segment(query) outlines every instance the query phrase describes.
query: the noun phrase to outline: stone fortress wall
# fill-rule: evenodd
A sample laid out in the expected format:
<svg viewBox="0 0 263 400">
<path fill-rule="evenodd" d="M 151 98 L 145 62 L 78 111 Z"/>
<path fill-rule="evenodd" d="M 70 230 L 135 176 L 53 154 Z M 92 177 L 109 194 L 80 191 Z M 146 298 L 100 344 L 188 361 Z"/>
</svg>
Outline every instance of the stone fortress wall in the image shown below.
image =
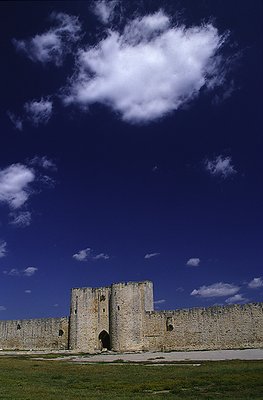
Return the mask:
<svg viewBox="0 0 263 400">
<path fill-rule="evenodd" d="M 17 350 L 43 349 L 58 350 L 63 350 L 68 348 L 68 333 L 69 319 L 66 317 L 62 318 L 50 318 L 36 319 L 22 320 L 0 321 L 0 349 Z"/>
<path fill-rule="evenodd" d="M 243 305 L 217 306 L 206 308 L 197 308 L 169 311 L 154 311 L 153 304 L 153 284 L 149 281 L 112 284 L 108 287 L 94 288 L 76 288 L 71 291 L 70 318 L 55 318 L 12 321 L 0 321 L 0 348 L 7 349 L 40 349 L 53 350 L 68 349 L 84 352 L 95 352 L 105 348 L 120 352 L 131 351 L 148 351 L 195 350 L 251 348 L 263 347 L 263 303 L 254 303 Z"/>
</svg>

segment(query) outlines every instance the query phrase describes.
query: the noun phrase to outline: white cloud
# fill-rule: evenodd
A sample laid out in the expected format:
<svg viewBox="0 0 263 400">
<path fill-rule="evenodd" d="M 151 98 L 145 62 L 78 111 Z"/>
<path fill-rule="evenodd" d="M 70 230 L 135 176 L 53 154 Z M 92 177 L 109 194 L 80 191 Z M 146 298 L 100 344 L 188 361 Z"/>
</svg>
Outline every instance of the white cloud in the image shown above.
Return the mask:
<svg viewBox="0 0 263 400">
<path fill-rule="evenodd" d="M 5 270 L 2 272 L 6 275 L 13 276 L 25 276 L 30 277 L 36 273 L 38 269 L 39 268 L 33 267 L 27 267 L 27 268 L 20 270 L 16 268 L 13 268 L 8 271 L 9 270 Z"/>
<path fill-rule="evenodd" d="M 38 269 L 39 268 L 33 267 L 27 267 L 27 268 L 23 270 L 23 273 L 24 275 L 29 277 L 35 274 Z"/>
<path fill-rule="evenodd" d="M 88 258 L 90 258 L 91 249 L 90 248 L 86 248 L 86 249 L 81 250 L 77 253 L 72 256 L 75 260 L 80 261 L 87 261 Z"/>
<path fill-rule="evenodd" d="M 2 258 L 6 256 L 7 252 L 7 243 L 4 241 L 0 240 L 0 258 Z"/>
<path fill-rule="evenodd" d="M 0 311 L 5 311 L 6 309 L 6 307 L 2 305 L 0 305 Z"/>
<path fill-rule="evenodd" d="M 191 258 L 187 261 L 186 265 L 189 266 L 199 266 L 200 264 L 200 260 L 201 262 L 200 258 Z"/>
<path fill-rule="evenodd" d="M 20 275 L 20 271 L 18 269 L 14 268 L 10 269 L 9 271 L 5 270 L 4 269 L 3 273 L 10 276 L 18 276 Z"/>
<path fill-rule="evenodd" d="M 223 68 L 223 56 L 219 53 L 226 40 L 226 35 L 220 35 L 215 27 L 211 24 L 205 24 L 189 28 L 177 25 L 173 26 L 170 17 L 161 10 L 156 13 L 136 18 L 128 22 L 122 32 L 115 30 L 107 30 L 107 37 L 103 39 L 94 46 L 79 50 L 76 66 L 76 72 L 71 79 L 71 83 L 65 92 L 63 97 L 64 105 L 77 104 L 85 110 L 90 104 L 101 103 L 111 108 L 120 115 L 123 120 L 132 123 L 148 123 L 178 109 L 197 97 L 202 88 L 210 90 L 225 83 L 225 72 Z"/>
<path fill-rule="evenodd" d="M 162 299 L 154 301 L 154 304 L 157 305 L 165 303 L 167 301 L 165 299 Z"/>
<path fill-rule="evenodd" d="M 13 212 L 9 214 L 9 215 L 11 219 L 10 223 L 19 227 L 25 227 L 30 225 L 32 217 L 31 216 L 31 212 L 27 211 L 22 211 L 24 212 Z"/>
<path fill-rule="evenodd" d="M 262 277 L 257 277 L 259 278 L 255 278 L 248 283 L 248 287 L 253 289 L 258 288 L 259 288 L 263 287 L 263 281 Z"/>
<path fill-rule="evenodd" d="M 220 282 L 207 286 L 202 286 L 198 289 L 194 289 L 191 293 L 191 295 L 193 295 L 201 297 L 217 297 L 230 296 L 236 294 L 240 289 L 238 286 L 231 284 Z"/>
<path fill-rule="evenodd" d="M 30 166 L 31 165 L 40 167 L 47 170 L 56 170 L 56 164 L 50 159 L 49 159 L 45 156 L 39 157 L 41 156 L 35 156 L 34 158 L 29 161 Z"/>
<path fill-rule="evenodd" d="M 102 253 L 99 254 L 92 257 L 95 261 L 96 260 L 102 259 L 106 260 L 110 258 L 109 255 Z"/>
<path fill-rule="evenodd" d="M 26 289 L 28 290 L 25 290 L 26 295 L 27 294 L 31 294 L 31 290 L 30 289 Z"/>
<path fill-rule="evenodd" d="M 218 176 L 223 178 L 227 178 L 233 175 L 237 172 L 232 164 L 232 160 L 231 157 L 224 157 L 220 155 L 213 160 L 205 160 L 205 167 L 208 172 L 213 176 Z"/>
<path fill-rule="evenodd" d="M 102 260 L 107 260 L 111 257 L 109 255 L 102 253 L 96 254 L 98 255 L 93 255 L 93 251 L 91 248 L 88 248 L 81 250 L 80 251 L 72 256 L 75 260 L 80 261 L 97 260 L 104 259 Z"/>
<path fill-rule="evenodd" d="M 9 111 L 8 110 L 7 114 L 9 118 L 13 124 L 15 128 L 16 129 L 22 131 L 23 129 L 23 120 L 19 117 L 17 116 L 13 113 Z"/>
<path fill-rule="evenodd" d="M 98 0 L 92 4 L 92 9 L 95 15 L 99 18 L 100 22 L 101 22 L 106 25 L 107 24 L 112 20 L 114 10 L 118 2 L 117 0 Z"/>
<path fill-rule="evenodd" d="M 13 39 L 13 43 L 18 52 L 25 54 L 32 62 L 39 62 L 43 64 L 49 63 L 53 63 L 57 66 L 61 66 L 63 62 L 65 55 L 72 51 L 72 45 L 80 39 L 81 26 L 77 17 L 62 13 L 54 13 L 51 14 L 50 19 L 56 23 L 56 26 L 47 31 L 42 34 L 34 36 L 33 38 L 22 40 Z"/>
<path fill-rule="evenodd" d="M 27 119 L 31 122 L 36 126 L 40 124 L 46 124 L 49 120 L 51 117 L 52 113 L 53 105 L 52 101 L 41 98 L 42 99 L 38 101 L 34 100 L 30 102 L 25 103 L 24 107 L 27 114 Z"/>
<path fill-rule="evenodd" d="M 149 253 L 145 254 L 144 258 L 147 259 L 149 259 L 157 256 L 161 254 L 159 253 L 155 252 L 157 253 Z"/>
<path fill-rule="evenodd" d="M 244 303 L 248 301 L 248 299 L 243 297 L 243 295 L 241 294 L 237 294 L 233 296 L 226 299 L 225 301 L 228 305 L 229 304 Z"/>
<path fill-rule="evenodd" d="M 0 170 L 0 202 L 8 204 L 10 208 L 17 209 L 24 205 L 27 200 L 32 192 L 32 190 L 29 185 L 35 180 L 35 174 L 33 170 L 24 165 L 17 163 L 19 164 L 13 164 L 8 167 L 4 169 Z"/>
</svg>

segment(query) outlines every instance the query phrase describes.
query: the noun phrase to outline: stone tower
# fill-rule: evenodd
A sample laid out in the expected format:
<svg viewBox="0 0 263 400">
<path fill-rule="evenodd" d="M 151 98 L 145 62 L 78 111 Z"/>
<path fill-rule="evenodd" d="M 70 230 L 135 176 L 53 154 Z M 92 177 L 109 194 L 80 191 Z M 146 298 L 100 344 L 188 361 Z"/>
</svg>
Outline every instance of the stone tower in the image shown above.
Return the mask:
<svg viewBox="0 0 263 400">
<path fill-rule="evenodd" d="M 69 348 L 75 350 L 87 352 L 92 352 L 106 348 L 116 351 L 137 350 L 143 350 L 143 332 L 145 317 L 145 311 L 153 311 L 153 284 L 149 281 L 144 282 L 133 282 L 114 284 L 109 287 L 95 288 L 80 288 L 72 289 L 71 294 L 70 326 L 69 337 Z"/>
<path fill-rule="evenodd" d="M 134 282 L 114 284 L 111 287 L 110 316 L 110 330 L 112 351 L 125 351 L 129 350 L 134 351 L 143 350 L 144 344 L 143 336 L 145 316 L 145 311 L 153 311 L 153 287 L 152 282 L 148 281 L 143 282 Z"/>
</svg>

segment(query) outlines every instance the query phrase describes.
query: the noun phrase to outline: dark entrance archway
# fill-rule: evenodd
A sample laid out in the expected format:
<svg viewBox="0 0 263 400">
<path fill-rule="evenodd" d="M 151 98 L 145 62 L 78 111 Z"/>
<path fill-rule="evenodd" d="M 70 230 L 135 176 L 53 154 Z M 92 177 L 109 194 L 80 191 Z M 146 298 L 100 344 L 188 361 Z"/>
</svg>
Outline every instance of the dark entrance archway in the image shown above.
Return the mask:
<svg viewBox="0 0 263 400">
<path fill-rule="evenodd" d="M 110 348 L 110 336 L 108 332 L 104 330 L 100 332 L 99 337 L 99 338 L 101 345 L 102 348 L 106 348 L 106 349 L 110 350 L 111 346 Z"/>
</svg>

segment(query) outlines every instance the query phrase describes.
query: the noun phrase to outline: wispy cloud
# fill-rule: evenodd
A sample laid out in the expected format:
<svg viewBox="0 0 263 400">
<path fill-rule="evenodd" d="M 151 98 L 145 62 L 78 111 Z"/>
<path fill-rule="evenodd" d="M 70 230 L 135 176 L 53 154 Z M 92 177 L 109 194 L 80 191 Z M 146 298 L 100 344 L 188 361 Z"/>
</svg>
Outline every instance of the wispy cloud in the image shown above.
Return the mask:
<svg viewBox="0 0 263 400">
<path fill-rule="evenodd" d="M 29 289 L 28 289 L 24 291 L 26 294 L 31 294 L 32 291 Z"/>
<path fill-rule="evenodd" d="M 6 306 L 1 305 L 0 306 L 0 311 L 4 311 L 8 309 L 5 307 Z"/>
<path fill-rule="evenodd" d="M 80 250 L 75 254 L 72 256 L 75 260 L 84 262 L 90 260 L 107 260 L 111 257 L 109 255 L 102 253 L 97 254 L 97 255 L 92 252 L 94 251 L 90 248 L 85 248 L 87 249 Z"/>
<path fill-rule="evenodd" d="M 196 267 L 194 266 L 199 266 L 200 264 L 200 260 L 201 262 L 200 258 L 191 258 L 187 261 L 186 265 L 188 266 L 192 266 Z"/>
<path fill-rule="evenodd" d="M 92 10 L 95 15 L 99 18 L 100 22 L 106 25 L 107 24 L 112 20 L 114 14 L 114 10 L 119 1 L 116 0 L 99 0 L 92 3 Z"/>
<path fill-rule="evenodd" d="M 55 170 L 57 169 L 56 165 L 53 160 L 50 159 L 46 156 L 41 156 L 43 157 L 37 156 L 35 156 L 35 157 L 30 160 L 29 159 L 29 164 L 35 166 L 40 167 L 47 170 Z"/>
<path fill-rule="evenodd" d="M 35 100 L 25 103 L 24 108 L 26 112 L 27 116 L 27 119 L 35 126 L 37 126 L 41 124 L 46 124 L 50 119 L 52 115 L 53 103 L 52 101 L 41 98 L 39 101 Z"/>
<path fill-rule="evenodd" d="M 12 112 L 8 111 L 7 114 L 9 118 L 13 125 L 14 125 L 15 129 L 22 131 L 23 129 L 23 122 L 22 118 L 16 115 Z"/>
<path fill-rule="evenodd" d="M 202 286 L 198 289 L 194 289 L 191 293 L 191 295 L 202 297 L 219 297 L 230 296 L 236 294 L 240 289 L 241 288 L 235 285 L 221 282 L 217 283 L 215 283 L 211 285 L 206 286 Z"/>
<path fill-rule="evenodd" d="M 2 258 L 6 256 L 7 254 L 7 243 L 4 241 L 0 240 L 0 258 Z"/>
<path fill-rule="evenodd" d="M 263 281 L 262 277 L 258 277 L 256 278 L 255 278 L 248 283 L 248 287 L 252 289 L 255 289 L 263 287 Z"/>
<path fill-rule="evenodd" d="M 30 185 L 35 179 L 35 174 L 33 170 L 22 164 L 13 164 L 8 167 L 4 169 L 0 170 L 0 202 L 8 204 L 11 209 L 17 209 L 23 206 L 33 192 Z"/>
<path fill-rule="evenodd" d="M 144 258 L 146 259 L 150 259 L 160 255 L 161 254 L 157 252 L 155 253 L 149 253 L 145 254 Z"/>
<path fill-rule="evenodd" d="M 12 212 L 9 214 L 10 220 L 10 224 L 14 225 L 18 227 L 25 227 L 30 225 L 32 219 L 31 212 L 27 211 L 24 211 L 20 212 Z"/>
<path fill-rule="evenodd" d="M 224 179 L 228 178 L 232 176 L 237 172 L 233 166 L 231 157 L 225 157 L 221 155 L 220 155 L 215 158 L 215 159 L 211 160 L 207 159 L 205 161 L 205 169 L 213 176 L 217 176 Z"/>
<path fill-rule="evenodd" d="M 165 303 L 167 301 L 165 299 L 162 299 L 154 301 L 154 304 L 157 305 Z"/>
<path fill-rule="evenodd" d="M 61 66 L 66 55 L 72 51 L 72 47 L 80 38 L 81 30 L 81 26 L 77 17 L 62 13 L 57 13 L 53 12 L 50 17 L 50 20 L 55 23 L 55 26 L 51 28 L 47 31 L 41 34 L 38 34 L 32 38 L 21 40 L 13 39 L 13 43 L 17 51 L 27 56 L 32 62 L 39 62 L 43 64 L 53 63 L 57 66 Z"/>
<path fill-rule="evenodd" d="M 218 31 L 211 23 L 187 28 L 183 25 L 173 24 L 171 17 L 161 10 L 155 13 L 129 20 L 122 31 L 117 27 L 106 32 L 107 36 L 95 45 L 79 50 L 75 73 L 72 77 L 70 85 L 65 91 L 63 98 L 65 105 L 77 104 L 85 110 L 90 104 L 101 103 L 109 107 L 120 115 L 123 120 L 132 123 L 148 123 L 164 116 L 169 113 L 178 109 L 198 97 L 200 90 L 204 88 L 211 90 L 225 82 L 224 58 L 220 52 L 226 42 L 227 34 L 220 35 Z M 98 2 L 97 11 L 102 19 L 108 21 L 108 2 Z"/>
<path fill-rule="evenodd" d="M 2 272 L 6 275 L 13 276 L 25 276 L 30 277 L 35 274 L 38 270 L 38 268 L 31 266 L 28 267 L 24 269 L 21 269 L 13 268 L 9 270 L 5 270 Z"/>
<path fill-rule="evenodd" d="M 228 304 L 241 304 L 245 303 L 249 301 L 249 299 L 245 298 L 244 298 L 242 294 L 235 294 L 235 295 L 226 299 L 225 302 Z"/>
</svg>

